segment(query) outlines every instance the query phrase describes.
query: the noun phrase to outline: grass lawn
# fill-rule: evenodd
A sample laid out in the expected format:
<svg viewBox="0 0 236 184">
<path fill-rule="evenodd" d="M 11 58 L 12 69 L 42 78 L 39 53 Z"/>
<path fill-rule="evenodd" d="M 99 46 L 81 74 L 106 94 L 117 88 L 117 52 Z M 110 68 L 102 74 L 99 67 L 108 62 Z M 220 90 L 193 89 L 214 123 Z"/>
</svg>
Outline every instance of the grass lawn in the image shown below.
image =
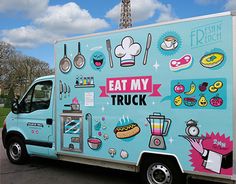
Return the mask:
<svg viewBox="0 0 236 184">
<path fill-rule="evenodd" d="M 8 114 L 10 112 L 10 108 L 2 108 L 1 106 L 0 111 L 0 128 L 4 127 L 3 126 L 3 122 L 5 118 Z"/>
</svg>

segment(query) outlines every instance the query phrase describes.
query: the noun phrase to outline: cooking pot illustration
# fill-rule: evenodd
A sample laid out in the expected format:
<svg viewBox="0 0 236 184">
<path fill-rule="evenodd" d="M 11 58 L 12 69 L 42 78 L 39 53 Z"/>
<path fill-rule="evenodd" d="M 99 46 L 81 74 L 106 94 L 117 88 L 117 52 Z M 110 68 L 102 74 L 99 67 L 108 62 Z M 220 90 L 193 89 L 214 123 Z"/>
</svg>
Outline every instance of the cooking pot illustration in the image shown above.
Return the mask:
<svg viewBox="0 0 236 184">
<path fill-rule="evenodd" d="M 150 116 L 146 118 L 150 125 L 151 133 L 152 134 L 150 139 L 149 146 L 151 148 L 162 149 L 166 149 L 166 147 L 164 137 L 165 136 L 168 134 L 171 122 L 171 119 L 167 118 L 163 115 L 160 114 L 162 113 L 158 113 L 154 112 L 153 115 L 148 115 Z"/>
</svg>

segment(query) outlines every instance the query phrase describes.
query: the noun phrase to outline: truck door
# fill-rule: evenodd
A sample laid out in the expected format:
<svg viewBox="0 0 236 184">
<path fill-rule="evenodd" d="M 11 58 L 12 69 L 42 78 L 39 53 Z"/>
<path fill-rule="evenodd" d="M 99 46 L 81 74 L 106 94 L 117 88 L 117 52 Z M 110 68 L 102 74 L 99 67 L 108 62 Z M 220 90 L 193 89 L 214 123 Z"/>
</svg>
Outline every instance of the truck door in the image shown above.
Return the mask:
<svg viewBox="0 0 236 184">
<path fill-rule="evenodd" d="M 30 145 L 42 147 L 47 148 L 52 148 L 52 142 L 51 137 L 53 134 L 53 98 L 52 92 L 53 82 L 50 80 L 46 81 L 42 81 L 34 84 L 28 92 L 21 101 L 19 105 L 18 124 L 19 128 L 24 132 L 26 141 L 26 145 Z M 46 149 L 44 149 L 37 149 L 42 151 Z"/>
</svg>

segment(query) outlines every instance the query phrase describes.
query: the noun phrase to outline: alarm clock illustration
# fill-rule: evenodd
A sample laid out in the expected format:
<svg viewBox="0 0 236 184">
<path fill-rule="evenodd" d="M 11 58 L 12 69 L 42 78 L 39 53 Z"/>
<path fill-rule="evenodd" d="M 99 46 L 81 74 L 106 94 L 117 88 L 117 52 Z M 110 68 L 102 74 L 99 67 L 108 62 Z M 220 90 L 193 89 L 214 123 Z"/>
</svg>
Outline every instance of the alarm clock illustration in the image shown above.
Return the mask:
<svg viewBox="0 0 236 184">
<path fill-rule="evenodd" d="M 185 131 L 187 135 L 193 137 L 197 137 L 199 135 L 200 131 L 198 127 L 197 126 L 197 121 L 190 119 L 190 120 L 186 122 L 186 126 L 187 126 L 185 129 Z"/>
</svg>

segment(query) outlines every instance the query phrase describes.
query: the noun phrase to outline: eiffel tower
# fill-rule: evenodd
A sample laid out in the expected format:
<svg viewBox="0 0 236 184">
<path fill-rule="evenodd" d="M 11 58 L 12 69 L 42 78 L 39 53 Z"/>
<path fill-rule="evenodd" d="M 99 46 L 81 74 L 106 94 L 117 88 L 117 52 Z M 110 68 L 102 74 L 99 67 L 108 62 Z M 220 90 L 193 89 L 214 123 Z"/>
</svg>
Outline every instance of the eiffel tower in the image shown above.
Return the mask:
<svg viewBox="0 0 236 184">
<path fill-rule="evenodd" d="M 131 11 L 131 5 L 130 0 L 122 0 L 121 9 L 120 19 L 120 23 L 119 25 L 120 29 L 123 29 L 132 27 Z"/>
</svg>

